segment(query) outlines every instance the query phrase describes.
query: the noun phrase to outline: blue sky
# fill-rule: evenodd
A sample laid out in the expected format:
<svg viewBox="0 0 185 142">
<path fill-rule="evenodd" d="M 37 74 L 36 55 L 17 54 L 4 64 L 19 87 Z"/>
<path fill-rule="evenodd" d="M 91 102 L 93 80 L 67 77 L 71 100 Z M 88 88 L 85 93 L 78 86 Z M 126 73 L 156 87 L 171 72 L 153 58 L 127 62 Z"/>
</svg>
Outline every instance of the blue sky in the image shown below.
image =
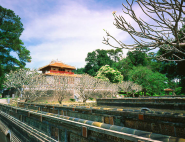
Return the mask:
<svg viewBox="0 0 185 142">
<path fill-rule="evenodd" d="M 103 37 L 106 37 L 106 33 L 102 30 L 105 29 L 112 35 L 123 42 L 127 43 L 131 40 L 129 36 L 122 31 L 117 29 L 113 24 L 114 20 L 112 13 L 113 11 L 117 11 L 117 15 L 123 15 L 122 8 L 123 8 L 122 3 L 126 1 L 122 0 L 57 0 L 0 0 L 0 4 L 5 8 L 10 9 L 14 11 L 16 15 L 19 15 L 23 24 L 24 30 L 21 36 L 22 41 L 28 50 L 30 50 L 32 59 L 31 63 L 27 63 L 26 67 L 33 68 L 38 68 L 50 63 L 51 60 L 58 60 L 70 65 L 74 66 L 77 68 L 84 67 L 85 63 L 85 59 L 88 52 L 91 52 L 97 49 L 112 49 L 112 47 L 102 44 Z M 127 51 L 123 49 L 124 54 L 125 56 Z M 110 42 L 116 45 L 114 41 Z M 134 7 L 136 11 L 138 7 Z M 140 13 L 139 9 L 137 13 Z"/>
</svg>

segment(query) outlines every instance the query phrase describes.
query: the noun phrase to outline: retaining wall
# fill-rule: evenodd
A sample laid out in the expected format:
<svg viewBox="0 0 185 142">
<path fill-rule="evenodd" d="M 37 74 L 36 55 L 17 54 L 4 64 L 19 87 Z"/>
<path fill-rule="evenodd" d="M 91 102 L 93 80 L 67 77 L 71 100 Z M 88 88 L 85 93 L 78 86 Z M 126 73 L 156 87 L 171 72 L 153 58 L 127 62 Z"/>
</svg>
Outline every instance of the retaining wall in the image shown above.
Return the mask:
<svg viewBox="0 0 185 142">
<path fill-rule="evenodd" d="M 13 107 L 6 105 L 0 105 L 0 107 L 1 111 L 5 112 L 10 115 L 15 117 L 24 122 L 44 133 L 60 141 L 81 142 L 94 142 L 98 141 L 105 142 L 109 142 L 116 141 L 120 142 L 141 141 L 153 141 L 157 142 L 160 141 L 169 142 L 173 142 L 175 141 L 180 142 L 185 141 L 185 139 L 173 137 L 165 135 L 162 135 L 150 132 L 142 131 L 125 127 L 107 124 L 88 120 L 72 117 L 61 115 L 38 111 L 34 110 L 30 110 L 17 107 Z"/>
<path fill-rule="evenodd" d="M 61 106 L 55 105 L 34 104 L 24 103 L 17 104 L 21 107 L 47 112 L 55 114 L 63 115 L 72 117 L 95 121 L 108 124 L 126 127 L 157 133 L 167 135 L 178 137 L 185 138 L 185 114 L 181 113 L 175 113 L 161 112 L 149 111 L 133 110 L 129 110 L 113 108 L 88 107 Z"/>
<path fill-rule="evenodd" d="M 119 98 L 101 99 L 97 99 L 97 105 L 100 106 L 104 105 L 109 106 L 119 106 L 136 107 L 144 107 L 153 108 L 162 109 L 185 110 L 185 97 L 152 97 L 150 98 Z"/>
</svg>

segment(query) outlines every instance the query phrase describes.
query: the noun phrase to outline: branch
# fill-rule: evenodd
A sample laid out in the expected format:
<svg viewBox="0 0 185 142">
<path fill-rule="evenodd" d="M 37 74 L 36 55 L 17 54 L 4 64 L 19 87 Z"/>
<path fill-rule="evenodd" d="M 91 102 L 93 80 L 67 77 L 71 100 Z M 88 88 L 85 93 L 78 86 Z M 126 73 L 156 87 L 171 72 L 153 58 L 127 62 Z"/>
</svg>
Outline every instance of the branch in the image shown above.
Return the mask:
<svg viewBox="0 0 185 142">
<path fill-rule="evenodd" d="M 105 30 L 107 38 L 103 38 L 103 43 L 112 47 L 115 48 L 134 50 L 138 48 L 143 48 L 148 47 L 149 51 L 155 49 L 163 49 L 167 51 L 171 51 L 172 55 L 176 58 L 175 61 L 184 61 L 185 53 L 185 35 L 184 30 L 179 30 L 179 22 L 183 23 L 184 19 L 185 11 L 183 11 L 184 5 L 183 6 L 184 0 L 166 0 L 162 1 L 156 0 L 138 0 L 134 2 L 130 3 L 126 0 L 128 6 L 122 4 L 124 8 L 123 13 L 130 16 L 135 22 L 139 26 L 139 31 L 134 27 L 122 16 L 117 16 L 115 10 L 114 13 L 115 21 L 114 25 L 119 29 L 124 31 L 128 33 L 132 39 L 134 39 L 135 44 L 126 44 L 121 41 L 119 41 Z M 145 15 L 151 19 L 149 24 L 141 18 L 138 18 L 136 14 L 133 9 L 133 4 L 137 4 Z M 169 56 L 167 60 L 167 54 L 163 54 L 162 56 L 155 58 L 159 60 L 163 60 L 174 61 L 174 59 L 169 58 Z M 111 44 L 109 41 L 110 38 L 118 43 L 118 47 Z M 165 43 L 166 44 L 170 45 L 164 48 Z M 180 31 L 183 36 L 179 36 Z"/>
</svg>

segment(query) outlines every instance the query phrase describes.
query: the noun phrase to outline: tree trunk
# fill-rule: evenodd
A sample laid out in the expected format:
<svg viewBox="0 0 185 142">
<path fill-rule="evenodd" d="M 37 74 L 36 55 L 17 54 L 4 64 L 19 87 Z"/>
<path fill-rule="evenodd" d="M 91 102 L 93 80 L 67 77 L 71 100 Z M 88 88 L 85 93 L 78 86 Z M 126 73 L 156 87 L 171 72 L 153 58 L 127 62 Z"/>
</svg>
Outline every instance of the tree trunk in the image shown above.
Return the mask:
<svg viewBox="0 0 185 142">
<path fill-rule="evenodd" d="M 62 100 L 64 100 L 62 98 L 58 98 L 59 105 L 60 104 L 62 104 Z"/>
<path fill-rule="evenodd" d="M 83 103 L 86 103 L 86 100 L 88 99 L 83 99 Z"/>
<path fill-rule="evenodd" d="M 144 96 L 146 96 L 146 89 L 143 89 L 144 93 Z"/>
<path fill-rule="evenodd" d="M 135 96 L 133 92 L 133 94 L 133 99 Z"/>
</svg>

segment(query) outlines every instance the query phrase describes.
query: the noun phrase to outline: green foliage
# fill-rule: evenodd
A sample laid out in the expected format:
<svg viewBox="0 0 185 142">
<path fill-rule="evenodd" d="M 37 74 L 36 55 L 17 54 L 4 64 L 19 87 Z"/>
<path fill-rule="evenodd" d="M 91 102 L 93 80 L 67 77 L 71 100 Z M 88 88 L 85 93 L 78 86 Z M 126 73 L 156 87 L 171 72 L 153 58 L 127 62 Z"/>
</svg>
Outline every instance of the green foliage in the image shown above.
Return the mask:
<svg viewBox="0 0 185 142">
<path fill-rule="evenodd" d="M 183 87 L 179 87 L 175 89 L 175 91 L 176 95 L 180 95 L 182 88 Z"/>
<path fill-rule="evenodd" d="M 85 69 L 83 68 L 76 68 L 78 69 L 71 71 L 74 72 L 76 74 L 84 74 L 85 73 Z"/>
<path fill-rule="evenodd" d="M 123 59 L 118 62 L 114 63 L 114 68 L 116 68 L 120 73 L 121 71 L 121 73 L 124 77 L 124 81 L 128 81 L 128 75 L 129 71 L 133 68 L 133 64 L 131 62 L 129 58 L 125 58 Z"/>
<path fill-rule="evenodd" d="M 106 50 L 102 50 L 98 49 L 92 52 L 89 52 L 86 59 L 84 60 L 88 63 L 85 66 L 85 73 L 86 73 L 92 76 L 95 76 L 97 71 L 103 66 L 106 65 L 106 64 L 111 66 L 113 62 L 107 54 L 107 51 Z"/>
<path fill-rule="evenodd" d="M 10 72 L 10 70 L 15 70 L 18 68 L 24 68 L 26 64 L 26 62 L 31 62 L 30 51 L 28 50 L 23 46 L 24 44 L 20 39 L 21 34 L 23 31 L 23 25 L 20 20 L 20 17 L 17 15 L 11 10 L 4 8 L 1 5 L 0 8 L 0 52 L 0 89 L 2 89 L 2 84 L 5 79 L 5 77 L 4 79 L 5 74 Z M 18 56 L 18 60 L 17 58 L 12 56 L 11 53 L 11 52 L 16 53 Z"/>
<path fill-rule="evenodd" d="M 102 66 L 97 73 L 97 76 L 95 78 L 101 79 L 104 80 L 108 80 L 113 83 L 116 83 L 124 81 L 123 80 L 123 74 L 122 76 L 120 72 L 115 70 L 108 65 L 104 65 L 106 66 Z"/>
<path fill-rule="evenodd" d="M 160 94 L 161 94 L 161 93 L 167 85 L 166 86 L 167 82 L 167 77 L 163 74 L 157 73 L 159 72 L 154 72 L 146 67 L 138 66 L 140 67 L 134 67 L 129 73 L 129 80 L 130 80 L 142 86 L 143 87 L 143 91 L 146 96 L 147 94 L 145 93 L 148 93 L 152 95 L 155 93 Z"/>
<path fill-rule="evenodd" d="M 88 98 L 92 101 L 94 99 L 92 98 Z"/>
<path fill-rule="evenodd" d="M 70 98 L 70 101 L 75 102 L 75 99 Z"/>
<path fill-rule="evenodd" d="M 123 53 L 121 49 L 117 48 L 116 50 L 112 49 L 111 50 L 107 50 L 107 52 L 110 58 L 115 62 L 121 61 L 120 60 L 121 57 L 122 59 L 122 55 Z"/>
<path fill-rule="evenodd" d="M 147 54 L 146 56 L 146 52 L 145 54 L 144 52 L 137 50 L 133 51 L 129 51 L 127 54 L 128 57 L 133 65 L 134 66 L 141 66 L 139 65 L 145 66 L 149 63 L 148 62 L 146 58 Z"/>
<path fill-rule="evenodd" d="M 185 61 L 180 62 L 174 61 L 169 62 L 167 61 L 163 61 L 160 69 L 159 72 L 164 73 L 165 73 L 167 77 L 171 80 L 175 79 L 179 79 L 180 82 L 179 82 L 178 86 L 181 87 L 182 87 L 181 92 L 181 93 L 185 93 L 185 70 L 184 65 L 185 67 Z M 177 57 L 173 55 L 173 52 L 169 52 L 161 48 L 157 53 L 157 55 L 161 55 L 165 54 L 165 56 L 167 59 L 174 60 L 179 60 L 179 58 L 177 58 Z M 185 26 L 184 24 L 181 29 L 178 32 L 178 36 L 180 40 L 179 42 L 181 43 L 182 42 L 183 44 L 184 40 L 183 42 L 184 38 Z M 176 55 L 182 59 L 184 59 L 185 58 L 184 54 L 179 53 L 175 53 Z M 173 41 L 174 43 L 177 41 Z M 170 45 L 165 45 L 168 46 Z"/>
</svg>

